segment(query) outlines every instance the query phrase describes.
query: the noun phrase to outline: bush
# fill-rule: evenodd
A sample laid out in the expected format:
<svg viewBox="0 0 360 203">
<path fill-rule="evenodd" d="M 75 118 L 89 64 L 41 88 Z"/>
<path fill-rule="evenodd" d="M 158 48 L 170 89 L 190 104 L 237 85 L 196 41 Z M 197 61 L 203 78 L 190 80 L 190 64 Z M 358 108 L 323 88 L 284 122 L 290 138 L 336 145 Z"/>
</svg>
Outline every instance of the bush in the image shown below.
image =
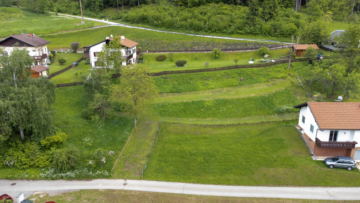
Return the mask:
<svg viewBox="0 0 360 203">
<path fill-rule="evenodd" d="M 157 61 L 164 61 L 166 58 L 166 56 L 164 55 L 158 55 L 156 58 Z"/>
<path fill-rule="evenodd" d="M 52 166 L 59 171 L 67 171 L 72 169 L 75 167 L 78 160 L 79 154 L 79 149 L 78 149 L 74 147 L 68 147 L 70 148 L 66 148 L 54 150 L 51 152 L 52 162 Z"/>
<path fill-rule="evenodd" d="M 95 111 L 91 108 L 88 108 L 82 111 L 82 117 L 88 120 L 92 120 L 90 119 L 95 115 Z"/>
<path fill-rule="evenodd" d="M 267 54 L 270 55 L 270 53 L 271 53 L 269 48 L 268 47 L 264 47 L 264 46 L 260 48 L 259 48 L 257 52 L 259 55 L 263 57 L 263 56 Z"/>
<path fill-rule="evenodd" d="M 57 132 L 55 135 L 47 137 L 43 140 L 40 141 L 41 146 L 48 149 L 55 147 L 58 147 L 67 139 L 68 135 L 60 131 L 61 132 Z"/>
<path fill-rule="evenodd" d="M 58 60 L 59 64 L 62 65 L 66 62 L 66 60 L 61 58 L 59 59 Z"/>
<path fill-rule="evenodd" d="M 179 60 L 175 62 L 175 63 L 177 67 L 181 67 L 185 65 L 187 62 L 186 60 Z"/>
<path fill-rule="evenodd" d="M 90 64 L 90 58 L 86 58 L 84 63 L 86 64 Z"/>
<path fill-rule="evenodd" d="M 52 51 L 49 52 L 54 56 L 56 56 L 56 51 L 52 50 Z"/>
</svg>

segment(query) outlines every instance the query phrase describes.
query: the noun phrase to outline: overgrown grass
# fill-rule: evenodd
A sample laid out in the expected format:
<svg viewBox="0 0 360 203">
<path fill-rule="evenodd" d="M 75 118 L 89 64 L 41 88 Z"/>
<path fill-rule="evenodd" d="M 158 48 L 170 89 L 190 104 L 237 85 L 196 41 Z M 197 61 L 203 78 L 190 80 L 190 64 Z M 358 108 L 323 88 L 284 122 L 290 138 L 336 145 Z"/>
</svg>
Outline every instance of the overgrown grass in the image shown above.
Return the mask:
<svg viewBox="0 0 360 203">
<path fill-rule="evenodd" d="M 83 54 L 73 53 L 56 53 L 54 63 L 49 66 L 49 73 L 51 74 L 61 70 L 67 67 L 73 63 L 74 62 L 78 60 L 83 57 Z M 58 61 L 60 59 L 64 59 L 67 61 L 62 65 L 60 65 Z"/>
<path fill-rule="evenodd" d="M 160 132 L 154 151 L 151 156 L 148 166 L 144 174 L 144 179 L 151 180 L 213 184 L 242 185 L 293 186 L 360 186 L 360 175 L 359 170 L 348 171 L 343 169 L 328 169 L 322 161 L 313 161 L 307 148 L 294 126 L 297 122 L 278 122 L 278 123 L 247 125 L 223 126 L 204 126 L 163 123 Z M 330 177 L 342 177 L 340 178 L 328 178 Z"/>
<path fill-rule="evenodd" d="M 54 201 L 58 203 L 79 202 L 108 202 L 121 203 L 125 202 L 130 203 L 166 203 L 171 202 L 178 203 L 182 202 L 191 203 L 220 203 L 218 202 L 227 203 L 241 203 L 245 202 L 252 203 L 305 203 L 303 202 L 312 203 L 323 203 L 327 202 L 334 203 L 338 203 L 338 201 L 320 200 L 304 200 L 286 199 L 264 198 L 248 198 L 228 197 L 206 196 L 201 195 L 197 196 L 193 195 L 175 194 L 168 193 L 146 192 L 133 191 L 119 190 L 80 190 L 82 191 L 70 192 L 61 194 L 53 196 L 40 194 L 35 194 L 28 198 L 34 202 L 41 202 Z M 344 202 L 349 202 L 347 201 L 341 201 Z"/>
<path fill-rule="evenodd" d="M 173 60 L 170 59 L 170 54 L 165 54 L 167 57 L 165 61 L 156 61 L 155 57 L 162 54 L 144 54 L 145 65 L 151 67 L 151 72 L 156 72 L 172 70 L 197 69 L 207 68 L 211 68 L 229 66 L 234 66 L 235 64 L 234 59 L 238 59 L 237 65 L 243 64 L 247 64 L 251 57 L 252 58 L 259 60 L 264 58 L 255 51 L 250 52 L 223 52 L 219 58 L 215 59 L 211 53 L 173 53 L 172 56 Z M 279 58 L 287 54 L 287 49 L 280 49 L 278 50 L 272 50 L 270 55 L 274 58 Z M 186 67 L 176 67 L 175 62 L 178 60 L 186 60 L 187 62 Z M 208 66 L 204 65 L 208 62 Z"/>
<path fill-rule="evenodd" d="M 21 30 L 24 33 L 34 33 L 37 35 L 55 33 L 60 31 L 80 29 L 103 25 L 103 23 L 96 22 L 92 21 L 85 21 L 85 24 L 81 25 L 81 19 L 65 17 L 59 17 L 54 15 L 46 14 L 39 14 L 21 10 L 21 9 L 13 7 L 0 7 L 0 37 L 6 37 L 12 34 L 20 34 Z M 70 47 L 70 43 L 68 43 L 66 47 Z"/>
<path fill-rule="evenodd" d="M 77 41 L 83 46 L 91 45 L 99 42 L 103 40 L 112 34 L 115 36 L 121 35 L 136 42 L 140 43 L 137 47 L 142 49 L 144 51 L 149 50 L 158 46 L 158 43 L 153 43 L 153 41 L 161 41 L 162 46 L 171 45 L 175 42 L 180 43 L 186 44 L 187 43 L 192 44 L 192 42 L 201 42 L 224 43 L 229 43 L 240 44 L 244 43 L 249 44 L 259 44 L 258 42 L 254 42 L 234 40 L 228 40 L 212 38 L 205 38 L 192 36 L 188 36 L 175 34 L 163 33 L 138 29 L 122 27 L 107 27 L 103 28 L 95 29 L 81 31 L 42 36 L 45 39 L 51 42 L 48 46 L 49 49 L 54 49 L 65 48 L 69 47 L 71 43 Z M 193 45 L 185 47 L 189 50 Z"/>
<path fill-rule="evenodd" d="M 50 79 L 53 80 L 54 80 L 56 84 L 65 83 L 75 82 L 82 81 L 82 76 L 85 75 L 91 71 L 91 67 L 89 64 L 85 64 L 85 61 L 81 61 L 78 65 L 52 78 Z"/>
<path fill-rule="evenodd" d="M 284 79 L 294 74 L 294 69 L 287 70 L 287 64 L 283 64 L 281 65 L 273 66 L 269 68 L 252 68 L 229 70 L 223 71 L 207 72 L 187 74 L 181 74 L 167 75 L 156 77 L 154 77 L 155 83 L 159 87 L 159 92 L 164 93 L 177 93 L 193 91 L 216 89 L 217 88 L 231 87 L 247 85 L 268 82 L 273 79 Z"/>
<path fill-rule="evenodd" d="M 292 107 L 298 103 L 298 100 L 290 90 L 286 89 L 286 90 L 279 91 L 272 94 L 234 99 L 225 99 L 205 100 L 186 102 L 174 103 L 154 104 L 154 108 L 158 111 L 161 116 L 166 117 L 195 118 L 234 118 L 250 116 L 271 115 L 292 112 L 297 112 Z"/>
<path fill-rule="evenodd" d="M 137 124 L 137 128 L 132 133 L 130 140 L 126 146 L 121 157 L 119 159 L 112 173 L 112 178 L 140 179 L 142 175 L 142 171 L 146 163 L 151 150 L 152 145 L 159 127 L 160 122 L 155 121 L 143 120 Z"/>
</svg>

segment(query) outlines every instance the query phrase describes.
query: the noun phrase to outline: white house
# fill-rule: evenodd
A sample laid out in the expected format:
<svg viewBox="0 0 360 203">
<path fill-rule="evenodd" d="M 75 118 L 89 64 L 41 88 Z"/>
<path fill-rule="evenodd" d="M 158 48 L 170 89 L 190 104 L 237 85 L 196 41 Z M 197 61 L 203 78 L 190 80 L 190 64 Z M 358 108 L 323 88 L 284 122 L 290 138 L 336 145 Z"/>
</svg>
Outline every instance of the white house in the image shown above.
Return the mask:
<svg viewBox="0 0 360 203">
<path fill-rule="evenodd" d="M 349 156 L 357 160 L 360 160 L 360 103 L 350 102 L 307 102 L 294 107 L 300 109 L 298 125 L 315 156 L 323 156 L 327 157 L 336 156 Z"/>
<path fill-rule="evenodd" d="M 48 51 L 47 44 L 51 42 L 46 40 L 39 37 L 32 33 L 29 34 L 11 35 L 7 37 L 0 41 L 0 48 L 1 46 L 3 53 L 1 54 L 6 55 L 10 55 L 13 51 L 14 47 L 26 49 L 28 52 L 29 50 L 29 54 L 34 60 L 34 66 L 39 65 L 46 65 L 50 62 L 48 56 Z"/>
<path fill-rule="evenodd" d="M 120 37 L 120 42 L 123 48 L 121 49 L 123 60 L 122 65 L 124 65 L 135 64 L 137 55 L 136 54 L 136 45 L 138 45 L 138 43 L 129 39 L 128 39 L 123 36 Z M 102 50 L 103 46 L 105 45 L 105 46 L 109 44 L 109 42 L 113 40 L 113 36 L 111 35 L 110 37 L 106 37 L 106 39 L 102 41 L 95 44 L 83 47 L 84 53 L 84 57 L 89 58 L 90 58 L 90 63 L 93 68 L 99 68 L 100 66 L 96 63 L 98 55 Z"/>
</svg>

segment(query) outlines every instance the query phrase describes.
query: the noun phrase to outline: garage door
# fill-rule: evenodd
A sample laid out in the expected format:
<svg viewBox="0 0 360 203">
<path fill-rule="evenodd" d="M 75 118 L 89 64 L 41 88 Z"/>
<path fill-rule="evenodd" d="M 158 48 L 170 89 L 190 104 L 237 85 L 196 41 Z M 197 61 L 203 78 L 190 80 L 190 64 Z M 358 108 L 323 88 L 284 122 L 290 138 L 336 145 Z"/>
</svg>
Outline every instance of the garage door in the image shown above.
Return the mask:
<svg viewBox="0 0 360 203">
<path fill-rule="evenodd" d="M 360 160 L 360 150 L 355 150 L 354 159 L 356 160 Z"/>
</svg>

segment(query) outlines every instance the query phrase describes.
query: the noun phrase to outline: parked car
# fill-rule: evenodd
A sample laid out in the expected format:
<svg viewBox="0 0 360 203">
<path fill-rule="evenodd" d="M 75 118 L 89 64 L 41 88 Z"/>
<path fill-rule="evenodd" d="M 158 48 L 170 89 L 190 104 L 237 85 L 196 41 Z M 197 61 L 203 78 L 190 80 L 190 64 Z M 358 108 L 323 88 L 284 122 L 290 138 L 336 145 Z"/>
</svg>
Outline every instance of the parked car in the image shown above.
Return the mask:
<svg viewBox="0 0 360 203">
<path fill-rule="evenodd" d="M 350 157 L 340 156 L 336 156 L 334 157 L 325 159 L 324 161 L 327 167 L 328 166 L 330 168 L 335 168 L 333 167 L 341 168 L 345 168 L 350 171 L 351 170 L 354 168 L 356 168 L 356 162 Z"/>
<path fill-rule="evenodd" d="M 72 63 L 73 68 L 74 67 L 78 65 L 78 62 L 73 62 L 75 63 Z"/>
<path fill-rule="evenodd" d="M 13 201 L 13 199 L 11 198 L 12 197 L 6 194 L 4 194 L 0 196 L 0 203 L 12 203 Z"/>
</svg>

